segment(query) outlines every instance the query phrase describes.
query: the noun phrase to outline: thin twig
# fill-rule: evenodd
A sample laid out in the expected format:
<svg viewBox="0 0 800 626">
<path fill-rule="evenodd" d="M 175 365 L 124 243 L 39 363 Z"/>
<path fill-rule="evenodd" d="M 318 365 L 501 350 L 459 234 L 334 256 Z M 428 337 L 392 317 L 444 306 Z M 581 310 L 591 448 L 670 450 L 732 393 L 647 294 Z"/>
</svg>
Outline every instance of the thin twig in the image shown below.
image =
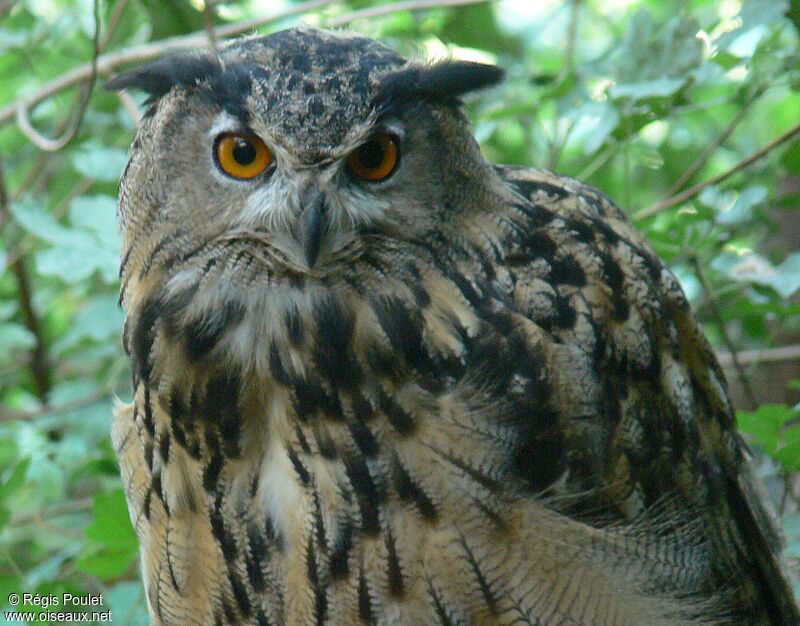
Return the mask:
<svg viewBox="0 0 800 626">
<path fill-rule="evenodd" d="M 214 0 L 204 0 L 203 7 L 203 17 L 205 30 L 207 34 L 209 46 L 212 52 L 217 53 L 219 49 L 218 39 L 214 30 L 215 13 L 214 4 Z"/>
<path fill-rule="evenodd" d="M 575 63 L 575 52 L 577 39 L 581 0 L 571 0 L 570 7 L 570 13 L 567 31 L 567 36 L 564 51 L 563 65 L 555 84 L 560 84 L 572 73 Z"/>
<path fill-rule="evenodd" d="M 84 118 L 97 78 L 97 60 L 100 54 L 100 19 L 99 0 L 93 0 L 94 29 L 93 40 L 93 53 L 90 65 L 90 73 L 79 108 L 73 123 L 63 134 L 56 139 L 47 138 L 34 128 L 29 117 L 29 108 L 24 102 L 20 102 L 16 110 L 16 120 L 20 129 L 36 146 L 45 151 L 52 152 L 59 150 L 69 143 L 77 134 Z"/>
<path fill-rule="evenodd" d="M 563 132 L 560 132 L 561 125 L 559 120 L 554 131 L 554 135 L 550 143 L 547 168 L 551 170 L 555 170 L 562 155 L 570 136 L 576 125 L 575 119 L 566 119 Z"/>
<path fill-rule="evenodd" d="M 622 154 L 626 185 L 624 187 L 624 209 L 629 212 L 631 205 L 631 192 L 633 188 L 632 178 L 631 157 L 631 153 L 632 143 L 631 139 L 632 133 L 632 120 L 629 114 L 631 110 L 627 110 L 623 116 L 625 127 L 625 137 Z M 626 109 L 630 109 L 631 104 L 629 102 L 624 105 Z"/>
<path fill-rule="evenodd" d="M 740 161 L 728 170 L 718 175 L 692 186 L 678 194 L 640 211 L 634 215 L 634 220 L 638 221 L 649 218 L 668 208 L 679 204 L 693 197 L 709 186 L 718 184 L 766 155 L 775 148 L 792 139 L 800 133 L 800 123 L 785 132 L 771 142 Z"/>
<path fill-rule="evenodd" d="M 599 154 L 575 177 L 580 180 L 586 180 L 604 165 L 619 151 L 619 144 L 615 142 L 610 144 L 608 148 Z"/>
<path fill-rule="evenodd" d="M 695 269 L 695 273 L 706 297 L 710 309 L 711 315 L 719 329 L 723 342 L 727 348 L 731 356 L 731 362 L 747 401 L 751 405 L 747 408 L 754 409 L 758 406 L 758 402 L 749 380 L 739 359 L 736 348 L 728 332 L 716 299 L 713 294 L 704 272 L 697 257 L 693 255 L 689 259 Z"/>
<path fill-rule="evenodd" d="M 109 18 L 105 32 L 100 42 L 99 48 L 101 52 L 106 49 L 114 32 L 120 21 L 128 0 L 118 0 Z"/>
<path fill-rule="evenodd" d="M 680 191 L 683 187 L 706 163 L 714 153 L 730 136 L 745 117 L 751 107 L 760 96 L 764 93 L 765 89 L 757 89 L 751 95 L 715 140 L 707 145 L 705 149 L 702 153 L 681 176 L 672 186 L 667 193 L 668 197 L 672 196 Z"/>
</svg>

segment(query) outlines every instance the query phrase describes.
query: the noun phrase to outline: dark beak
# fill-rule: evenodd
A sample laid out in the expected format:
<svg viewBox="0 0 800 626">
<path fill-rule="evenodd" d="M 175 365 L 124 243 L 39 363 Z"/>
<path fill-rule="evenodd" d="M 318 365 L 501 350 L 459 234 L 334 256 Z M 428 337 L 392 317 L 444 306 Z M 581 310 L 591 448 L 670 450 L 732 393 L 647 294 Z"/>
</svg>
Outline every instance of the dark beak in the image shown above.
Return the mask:
<svg viewBox="0 0 800 626">
<path fill-rule="evenodd" d="M 327 208 L 324 194 L 318 191 L 307 195 L 301 220 L 301 226 L 303 234 L 303 242 L 305 257 L 308 266 L 312 268 L 318 257 L 323 237 L 327 228 Z"/>
</svg>

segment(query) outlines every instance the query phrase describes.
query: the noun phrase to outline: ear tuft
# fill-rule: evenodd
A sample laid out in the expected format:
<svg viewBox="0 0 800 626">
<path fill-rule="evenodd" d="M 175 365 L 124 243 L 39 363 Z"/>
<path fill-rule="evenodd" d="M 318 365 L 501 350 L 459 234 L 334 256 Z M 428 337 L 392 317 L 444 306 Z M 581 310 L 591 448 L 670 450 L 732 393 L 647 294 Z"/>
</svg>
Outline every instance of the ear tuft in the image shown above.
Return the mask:
<svg viewBox="0 0 800 626">
<path fill-rule="evenodd" d="M 422 69 L 418 77 L 417 92 L 431 97 L 450 98 L 458 98 L 466 93 L 492 86 L 502 81 L 506 72 L 497 66 L 473 62 L 453 60 L 445 60 L 433 64 Z"/>
<path fill-rule="evenodd" d="M 443 60 L 427 66 L 409 65 L 384 77 L 381 83 L 377 100 L 384 104 L 400 102 L 409 97 L 414 96 L 457 103 L 463 94 L 497 84 L 504 78 L 505 72 L 497 66 L 474 62 L 454 60 Z"/>
<path fill-rule="evenodd" d="M 186 54 L 169 57 L 158 60 L 117 76 L 107 82 L 103 86 L 104 90 L 115 91 L 127 88 L 133 88 L 146 92 L 150 97 L 149 101 L 154 101 L 166 94 L 175 86 L 189 86 L 210 78 L 221 71 L 220 65 L 212 57 Z"/>
</svg>

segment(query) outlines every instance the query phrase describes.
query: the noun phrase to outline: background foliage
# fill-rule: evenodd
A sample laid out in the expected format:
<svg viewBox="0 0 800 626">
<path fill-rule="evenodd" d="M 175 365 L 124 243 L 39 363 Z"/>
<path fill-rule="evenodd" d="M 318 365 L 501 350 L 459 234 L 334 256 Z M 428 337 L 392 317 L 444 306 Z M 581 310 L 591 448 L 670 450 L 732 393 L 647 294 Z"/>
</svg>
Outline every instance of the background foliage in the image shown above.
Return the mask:
<svg viewBox="0 0 800 626">
<path fill-rule="evenodd" d="M 116 187 L 137 122 L 136 102 L 89 87 L 121 68 L 121 61 L 142 61 L 176 45 L 210 45 L 207 30 L 213 25 L 242 33 L 258 17 L 260 33 L 278 30 L 302 20 L 318 25 L 345 26 L 379 38 L 416 58 L 450 55 L 494 62 L 509 70 L 506 83 L 469 100 L 467 108 L 487 158 L 500 162 L 541 165 L 585 179 L 604 190 L 627 210 L 680 279 L 727 368 L 742 427 L 763 455 L 759 465 L 784 520 L 792 560 L 800 557 L 800 529 L 793 472 L 800 470 L 800 209 L 800 46 L 800 2 L 784 0 L 502 0 L 492 3 L 463 0 L 424 0 L 395 3 L 316 0 L 304 3 L 220 2 L 208 7 L 200 0 L 0 0 L 0 459 L 0 605 L 11 592 L 100 592 L 118 624 L 146 624 L 136 548 L 108 435 L 113 397 L 129 398 L 129 371 L 119 342 L 123 316 L 117 305 L 118 238 L 114 216 Z M 28 113 L 19 118 L 18 102 L 29 102 Z M 98 51 L 95 80 L 90 63 Z"/>
</svg>

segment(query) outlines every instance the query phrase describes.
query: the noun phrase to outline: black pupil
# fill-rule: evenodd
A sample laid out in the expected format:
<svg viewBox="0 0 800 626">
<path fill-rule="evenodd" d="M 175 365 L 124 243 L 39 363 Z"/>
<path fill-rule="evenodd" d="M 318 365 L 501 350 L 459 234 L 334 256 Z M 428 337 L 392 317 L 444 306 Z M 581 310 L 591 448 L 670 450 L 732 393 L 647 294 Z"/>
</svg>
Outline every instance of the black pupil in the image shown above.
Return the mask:
<svg viewBox="0 0 800 626">
<path fill-rule="evenodd" d="M 376 140 L 372 140 L 360 147 L 358 151 L 358 157 L 362 166 L 367 169 L 376 169 L 383 163 L 385 155 L 385 150 L 382 142 Z"/>
<path fill-rule="evenodd" d="M 251 143 L 244 139 L 238 138 L 240 139 L 236 139 L 236 144 L 232 151 L 232 156 L 237 163 L 241 165 L 249 165 L 255 160 L 257 153 L 255 148 Z"/>
</svg>

